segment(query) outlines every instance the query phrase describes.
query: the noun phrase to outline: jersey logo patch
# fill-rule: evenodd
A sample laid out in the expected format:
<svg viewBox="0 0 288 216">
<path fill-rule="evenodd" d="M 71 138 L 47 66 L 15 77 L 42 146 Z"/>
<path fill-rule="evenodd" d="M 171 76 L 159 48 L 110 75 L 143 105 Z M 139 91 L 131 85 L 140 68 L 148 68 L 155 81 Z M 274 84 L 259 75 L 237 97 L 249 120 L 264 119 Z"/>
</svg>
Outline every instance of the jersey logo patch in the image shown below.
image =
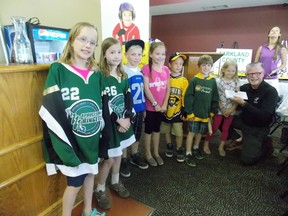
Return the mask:
<svg viewBox="0 0 288 216">
<path fill-rule="evenodd" d="M 83 100 L 80 100 L 71 105 L 66 111 L 67 115 L 71 118 L 71 123 L 73 131 L 76 135 L 83 137 L 89 137 L 94 135 L 100 131 L 103 127 L 104 126 L 104 122 L 102 116 L 102 111 L 99 107 L 94 101 L 87 99 Z"/>
<path fill-rule="evenodd" d="M 125 109 L 124 104 L 125 106 L 124 99 L 124 95 L 122 94 L 118 94 L 120 95 L 117 95 L 111 99 L 109 105 L 112 110 L 116 113 L 119 118 L 121 118 Z"/>
</svg>

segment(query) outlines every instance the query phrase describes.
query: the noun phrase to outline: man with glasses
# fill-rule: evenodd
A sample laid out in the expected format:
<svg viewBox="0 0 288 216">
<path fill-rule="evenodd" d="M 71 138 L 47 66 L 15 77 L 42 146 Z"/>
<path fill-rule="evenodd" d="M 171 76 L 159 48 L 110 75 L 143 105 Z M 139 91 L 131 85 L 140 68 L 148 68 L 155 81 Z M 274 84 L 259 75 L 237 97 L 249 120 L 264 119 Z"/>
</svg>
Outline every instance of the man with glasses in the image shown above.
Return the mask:
<svg viewBox="0 0 288 216">
<path fill-rule="evenodd" d="M 260 160 L 266 158 L 272 154 L 273 150 L 271 137 L 268 137 L 269 131 L 270 130 L 269 126 L 272 121 L 278 99 L 278 94 L 275 88 L 264 81 L 264 69 L 262 63 L 258 62 L 247 64 L 246 73 L 248 83 L 241 86 L 240 91 L 246 92 L 249 100 L 245 100 L 239 97 L 234 97 L 232 100 L 240 106 L 240 114 L 234 118 L 230 130 L 230 134 L 229 138 L 234 140 L 239 138 L 239 134 L 234 130 L 236 129 L 240 130 L 242 134 L 241 157 L 241 162 L 246 165 L 251 165 L 256 163 Z"/>
</svg>

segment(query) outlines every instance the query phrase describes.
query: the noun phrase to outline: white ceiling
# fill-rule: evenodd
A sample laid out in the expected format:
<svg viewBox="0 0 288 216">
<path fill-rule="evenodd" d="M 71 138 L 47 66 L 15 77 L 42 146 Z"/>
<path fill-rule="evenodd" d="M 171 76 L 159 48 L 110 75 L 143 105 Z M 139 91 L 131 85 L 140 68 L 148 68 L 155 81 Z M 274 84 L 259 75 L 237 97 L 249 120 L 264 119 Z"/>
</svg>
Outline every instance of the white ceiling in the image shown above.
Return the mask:
<svg viewBox="0 0 288 216">
<path fill-rule="evenodd" d="M 248 7 L 264 6 L 271 5 L 282 5 L 288 8 L 288 0 L 191 0 L 190 2 L 186 2 L 173 4 L 160 5 L 154 6 L 150 6 L 150 16 L 159 15 L 171 14 L 182 13 L 194 12 L 205 11 L 217 10 L 228 9 Z"/>
</svg>

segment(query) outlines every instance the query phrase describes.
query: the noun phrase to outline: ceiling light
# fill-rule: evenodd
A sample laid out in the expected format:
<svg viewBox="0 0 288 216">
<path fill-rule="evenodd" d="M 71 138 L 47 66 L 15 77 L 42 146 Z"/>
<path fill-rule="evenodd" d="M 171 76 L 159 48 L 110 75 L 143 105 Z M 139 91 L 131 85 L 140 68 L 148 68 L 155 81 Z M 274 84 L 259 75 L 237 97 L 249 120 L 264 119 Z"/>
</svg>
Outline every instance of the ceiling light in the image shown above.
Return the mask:
<svg viewBox="0 0 288 216">
<path fill-rule="evenodd" d="M 216 6 L 212 6 L 202 7 L 203 10 L 216 10 L 227 9 L 228 7 L 228 5 L 214 5 Z"/>
</svg>

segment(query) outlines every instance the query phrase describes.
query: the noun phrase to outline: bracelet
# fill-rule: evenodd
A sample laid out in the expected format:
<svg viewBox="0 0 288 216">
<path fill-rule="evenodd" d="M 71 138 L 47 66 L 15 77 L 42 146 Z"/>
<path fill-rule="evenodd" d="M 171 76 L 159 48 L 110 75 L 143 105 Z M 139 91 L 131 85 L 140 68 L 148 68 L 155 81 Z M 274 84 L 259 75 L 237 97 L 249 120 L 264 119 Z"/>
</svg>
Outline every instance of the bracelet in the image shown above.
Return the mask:
<svg viewBox="0 0 288 216">
<path fill-rule="evenodd" d="M 156 107 L 158 105 L 157 101 L 154 101 L 152 104 L 153 107 Z"/>
</svg>

